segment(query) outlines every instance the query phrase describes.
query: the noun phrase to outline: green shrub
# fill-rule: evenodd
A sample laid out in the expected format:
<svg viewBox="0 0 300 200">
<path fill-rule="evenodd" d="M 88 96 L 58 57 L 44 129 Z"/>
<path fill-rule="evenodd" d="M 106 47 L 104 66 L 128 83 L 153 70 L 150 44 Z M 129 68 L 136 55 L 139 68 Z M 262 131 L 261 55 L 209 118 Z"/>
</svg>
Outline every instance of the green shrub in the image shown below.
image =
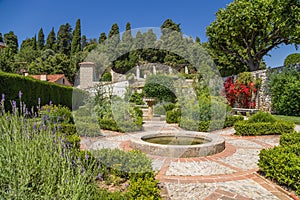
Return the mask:
<svg viewBox="0 0 300 200">
<path fill-rule="evenodd" d="M 112 77 L 111 73 L 107 72 L 106 71 L 103 75 L 102 73 L 101 81 L 112 81 Z"/>
<path fill-rule="evenodd" d="M 60 124 L 62 125 L 57 125 L 59 126 L 58 128 L 60 132 L 65 134 L 68 135 L 72 135 L 77 134 L 77 130 L 75 125 L 73 124 Z"/>
<path fill-rule="evenodd" d="M 122 132 L 122 130 L 120 129 L 115 121 L 116 120 L 110 119 L 105 118 L 103 119 L 99 119 L 99 124 L 101 129 L 108 130 L 117 131 Z"/>
<path fill-rule="evenodd" d="M 199 123 L 197 121 L 193 120 L 183 117 L 182 116 L 180 123 L 180 127 L 184 129 L 194 131 L 198 131 L 199 125 Z M 207 128 L 206 127 L 204 128 L 203 129 Z M 209 128 L 205 129 L 207 130 Z"/>
<path fill-rule="evenodd" d="M 130 199 L 135 199 L 140 200 L 144 199 L 159 200 L 161 199 L 160 195 L 160 191 L 158 187 L 157 188 L 158 181 L 152 176 L 147 176 L 147 175 L 143 178 L 138 178 L 137 180 L 133 181 L 130 182 L 129 191 L 128 191 Z"/>
<path fill-rule="evenodd" d="M 167 111 L 166 114 L 166 122 L 169 123 L 179 123 L 180 121 L 181 113 L 180 109 L 173 109 L 175 110 Z"/>
<path fill-rule="evenodd" d="M 234 125 L 235 123 L 239 121 L 243 121 L 244 119 L 244 117 L 242 116 L 235 116 L 227 115 L 224 123 L 224 128 L 229 127 L 235 126 Z"/>
<path fill-rule="evenodd" d="M 299 143 L 288 146 L 279 146 L 272 149 L 266 149 L 261 151 L 259 155 L 260 159 L 259 160 L 258 165 L 261 171 L 268 178 L 272 180 L 276 180 L 280 184 L 285 185 L 295 190 L 298 195 L 300 195 L 300 170 L 299 166 L 300 160 L 300 148 Z"/>
<path fill-rule="evenodd" d="M 289 146 L 295 144 L 300 144 L 300 132 L 292 132 L 294 133 L 290 133 L 281 135 L 280 140 L 280 145 L 285 146 Z"/>
<path fill-rule="evenodd" d="M 53 123 L 74 123 L 74 121 L 72 113 L 68 107 L 59 105 L 58 106 L 56 105 L 50 104 L 52 105 L 46 105 L 40 108 L 42 109 L 39 110 L 39 114 L 43 120 L 44 117 L 49 117 L 50 122 Z"/>
<path fill-rule="evenodd" d="M 169 111 L 173 110 L 176 106 L 174 103 L 168 102 L 170 103 L 165 103 L 163 106 L 166 112 Z"/>
<path fill-rule="evenodd" d="M 87 93 L 81 90 L 74 88 L 60 85 L 38 80 L 28 77 L 22 76 L 15 74 L 0 72 L 0 94 L 5 94 L 5 110 L 11 110 L 11 105 L 10 101 L 19 99 L 18 96 L 19 91 L 23 92 L 22 98 L 22 102 L 24 102 L 28 108 L 36 107 L 38 104 L 38 99 L 40 99 L 40 105 L 47 105 L 51 100 L 53 104 L 58 105 L 62 105 L 67 107 L 71 109 L 75 109 L 84 104 L 83 102 L 87 95 Z"/>
<path fill-rule="evenodd" d="M 143 98 L 144 94 L 142 93 L 135 92 L 130 96 L 129 101 L 129 102 L 134 103 L 137 105 L 144 105 L 145 103 L 143 100 Z"/>
<path fill-rule="evenodd" d="M 243 135 L 247 136 L 254 135 L 268 135 L 272 134 L 276 135 L 277 134 L 292 133 L 294 130 L 295 124 L 291 122 L 279 121 L 273 122 L 275 123 L 268 122 L 264 122 L 250 123 L 247 121 L 239 121 L 234 124 L 234 128 L 236 132 L 236 135 Z"/>
<path fill-rule="evenodd" d="M 276 119 L 269 113 L 267 113 L 260 111 L 256 113 L 249 118 L 248 122 L 250 123 L 265 122 L 270 122 L 272 123 L 276 121 Z"/>
<path fill-rule="evenodd" d="M 275 73 L 277 72 L 272 73 L 269 77 L 268 84 L 268 88 L 272 98 L 272 106 L 276 113 L 276 114 L 292 116 L 300 116 L 300 72 L 294 69 L 290 69 L 286 68 L 280 73 Z"/>
<path fill-rule="evenodd" d="M 97 122 L 83 122 L 79 121 L 81 122 L 76 122 L 76 127 L 78 134 L 78 135 L 82 136 L 91 137 L 95 137 L 102 136 L 99 125 Z"/>
</svg>

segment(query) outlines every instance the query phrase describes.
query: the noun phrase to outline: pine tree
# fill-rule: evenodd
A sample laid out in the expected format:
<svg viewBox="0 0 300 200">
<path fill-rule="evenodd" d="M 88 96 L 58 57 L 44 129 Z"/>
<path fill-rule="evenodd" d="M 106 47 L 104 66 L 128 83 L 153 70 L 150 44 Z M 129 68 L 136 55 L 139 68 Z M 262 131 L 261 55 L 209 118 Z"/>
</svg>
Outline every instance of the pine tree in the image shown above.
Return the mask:
<svg viewBox="0 0 300 200">
<path fill-rule="evenodd" d="M 196 43 L 200 44 L 200 42 L 201 42 L 199 37 L 197 36 L 195 40 Z"/>
<path fill-rule="evenodd" d="M 45 49 L 50 49 L 55 50 L 56 46 L 55 48 L 56 42 L 56 38 L 55 34 L 54 27 L 53 27 L 47 38 L 46 45 L 45 44 Z"/>
<path fill-rule="evenodd" d="M 39 31 L 38 35 L 37 48 L 39 50 L 43 50 L 45 43 L 45 38 L 43 37 L 45 37 L 42 27 Z"/>
<path fill-rule="evenodd" d="M 2 38 L 2 33 L 0 33 L 0 42 L 4 43 L 3 36 Z"/>
<path fill-rule="evenodd" d="M 72 33 L 72 29 L 69 23 L 64 24 L 66 25 L 61 25 L 57 34 L 57 51 L 66 55 L 69 56 L 71 51 Z"/>
<path fill-rule="evenodd" d="M 105 33 L 106 32 L 102 32 L 99 37 L 98 43 L 101 44 L 107 39 L 107 37 Z"/>
<path fill-rule="evenodd" d="M 73 55 L 78 52 L 81 51 L 81 29 L 80 20 L 79 18 L 76 22 L 76 26 L 73 32 L 72 36 L 71 51 L 71 55 Z"/>
<path fill-rule="evenodd" d="M 9 31 L 11 32 L 4 34 L 4 40 L 6 44 L 7 47 L 11 49 L 13 54 L 17 54 L 18 52 L 18 39 L 16 35 L 15 35 L 13 31 Z"/>
<path fill-rule="evenodd" d="M 166 19 L 168 20 L 165 20 L 163 24 L 162 24 L 160 28 L 162 29 L 162 33 L 165 34 L 169 33 L 170 31 L 174 31 L 181 32 L 180 24 L 177 24 L 170 19 Z"/>
</svg>

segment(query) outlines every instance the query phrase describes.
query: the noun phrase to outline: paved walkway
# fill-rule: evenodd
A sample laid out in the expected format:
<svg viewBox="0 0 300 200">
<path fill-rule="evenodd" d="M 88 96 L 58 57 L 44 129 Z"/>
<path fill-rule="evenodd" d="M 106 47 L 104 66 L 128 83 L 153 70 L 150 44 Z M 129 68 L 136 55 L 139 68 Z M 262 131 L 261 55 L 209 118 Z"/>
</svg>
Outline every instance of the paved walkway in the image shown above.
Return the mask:
<svg viewBox="0 0 300 200">
<path fill-rule="evenodd" d="M 222 135 L 225 139 L 226 143 L 226 147 L 224 151 L 218 154 L 212 156 L 196 158 L 171 158 L 155 156 L 149 156 L 153 161 L 153 168 L 158 172 L 157 179 L 163 183 L 166 195 L 166 199 L 183 200 L 199 200 L 203 199 L 208 200 L 213 200 L 218 199 L 225 200 L 236 199 L 241 200 L 245 199 L 266 200 L 277 200 L 298 199 L 294 194 L 284 190 L 275 184 L 257 174 L 258 168 L 257 163 L 259 158 L 258 155 L 261 149 L 270 148 L 279 144 L 279 136 L 269 136 L 245 137 L 235 136 L 233 128 L 223 130 L 213 132 L 216 134 Z M 175 125 L 166 124 L 165 122 L 153 121 L 144 124 L 144 131 L 130 134 L 123 134 L 106 131 L 102 132 L 107 136 L 100 138 L 82 138 L 81 143 L 82 148 L 93 150 L 104 148 L 113 148 L 130 149 L 129 144 L 129 140 L 133 137 L 140 137 L 145 134 L 162 132 L 167 131 L 178 132 L 182 130 Z M 300 126 L 296 126 L 298 131 Z"/>
</svg>

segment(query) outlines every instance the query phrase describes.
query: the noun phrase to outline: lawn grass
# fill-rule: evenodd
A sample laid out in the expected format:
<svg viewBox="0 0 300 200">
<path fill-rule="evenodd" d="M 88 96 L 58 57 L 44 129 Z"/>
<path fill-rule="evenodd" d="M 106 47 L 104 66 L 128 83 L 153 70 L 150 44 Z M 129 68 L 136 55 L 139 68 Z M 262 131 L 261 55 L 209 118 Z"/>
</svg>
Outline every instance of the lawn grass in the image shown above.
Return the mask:
<svg viewBox="0 0 300 200">
<path fill-rule="evenodd" d="M 295 124 L 299 124 L 300 126 L 300 117 L 292 116 L 277 115 L 273 115 L 276 119 L 280 120 L 291 121 L 295 123 Z"/>
</svg>

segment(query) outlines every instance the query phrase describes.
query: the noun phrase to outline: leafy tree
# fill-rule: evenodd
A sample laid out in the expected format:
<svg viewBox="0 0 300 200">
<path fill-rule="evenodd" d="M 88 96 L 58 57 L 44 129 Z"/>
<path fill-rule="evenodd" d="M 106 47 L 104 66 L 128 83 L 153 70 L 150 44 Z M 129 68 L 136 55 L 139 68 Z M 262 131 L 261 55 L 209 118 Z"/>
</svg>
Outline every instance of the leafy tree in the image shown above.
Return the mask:
<svg viewBox="0 0 300 200">
<path fill-rule="evenodd" d="M 210 48 L 215 51 L 226 53 L 227 55 L 231 55 L 239 59 L 241 62 L 246 64 L 250 71 L 254 71 L 260 69 L 260 65 L 264 56 L 268 54 L 269 51 L 281 44 L 290 44 L 294 42 L 299 43 L 300 34 L 299 33 L 300 26 L 299 25 L 300 2 L 297 0 L 236 0 L 223 9 L 219 10 L 216 15 L 216 20 L 207 27 L 207 34 Z"/>
<path fill-rule="evenodd" d="M 42 50 L 44 48 L 45 42 L 45 38 L 43 37 L 45 37 L 42 27 L 39 31 L 38 35 L 37 48 L 38 50 Z"/>
<path fill-rule="evenodd" d="M 107 39 L 106 33 L 104 32 L 102 32 L 99 37 L 98 43 L 101 44 Z"/>
<path fill-rule="evenodd" d="M 13 31 L 9 31 L 11 32 L 4 34 L 4 40 L 6 44 L 6 47 L 11 49 L 13 54 L 17 54 L 18 52 L 18 39 L 16 35 L 15 35 Z"/>
<path fill-rule="evenodd" d="M 76 26 L 73 32 L 72 36 L 71 51 L 71 55 L 73 55 L 78 52 L 81 51 L 81 29 L 80 20 L 79 18 L 76 22 Z"/>
<path fill-rule="evenodd" d="M 11 48 L 4 48 L 0 53 L 0 71 L 9 72 L 14 73 L 16 68 L 14 61 L 14 55 L 15 55 Z"/>
<path fill-rule="evenodd" d="M 200 44 L 201 42 L 199 37 L 197 36 L 195 40 L 195 42 Z"/>
<path fill-rule="evenodd" d="M 45 49 L 50 49 L 55 50 L 56 46 L 56 35 L 54 29 L 54 27 L 53 27 L 50 32 L 47 38 L 46 42 Z"/>
<path fill-rule="evenodd" d="M 20 53 L 18 55 L 18 60 L 21 62 L 27 62 L 25 63 L 29 64 L 35 60 L 37 56 L 35 37 L 28 39 L 23 40 L 20 49 Z"/>
<path fill-rule="evenodd" d="M 289 65 L 300 63 L 300 53 L 294 53 L 289 55 L 285 58 L 284 62 L 284 66 L 291 66 Z"/>
<path fill-rule="evenodd" d="M 72 28 L 69 23 L 64 24 L 66 25 L 61 25 L 57 34 L 57 51 L 60 53 L 64 53 L 64 54 L 69 56 L 70 54 L 71 49 L 72 35 Z"/>
<path fill-rule="evenodd" d="M 159 101 L 175 102 L 176 96 L 174 93 L 175 91 L 173 78 L 163 75 L 150 75 L 152 76 L 148 76 L 146 79 L 145 85 L 143 89 L 144 92 L 146 97 L 150 97 L 155 98 Z"/>
</svg>

